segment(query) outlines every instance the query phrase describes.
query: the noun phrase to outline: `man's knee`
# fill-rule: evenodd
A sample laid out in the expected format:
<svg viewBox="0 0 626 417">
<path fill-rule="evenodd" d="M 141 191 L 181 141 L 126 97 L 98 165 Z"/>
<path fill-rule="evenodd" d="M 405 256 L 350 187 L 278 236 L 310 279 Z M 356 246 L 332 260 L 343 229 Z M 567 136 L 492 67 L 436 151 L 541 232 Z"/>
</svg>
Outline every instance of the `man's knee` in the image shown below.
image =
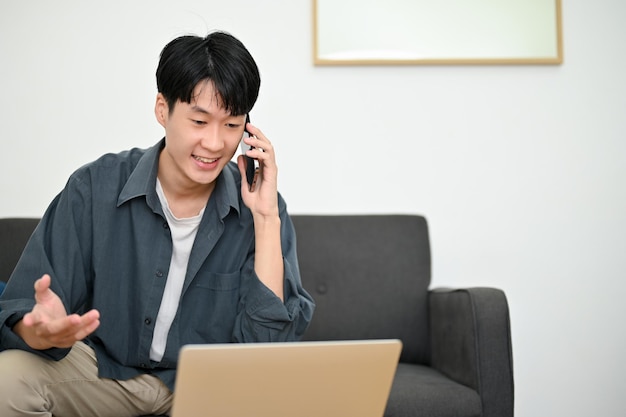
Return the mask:
<svg viewBox="0 0 626 417">
<path fill-rule="evenodd" d="M 41 358 L 31 353 L 19 350 L 7 350 L 0 353 L 0 415 L 11 415 L 10 412 L 14 412 L 19 410 L 32 412 L 43 411 L 47 408 L 46 403 L 41 391 L 45 384 L 45 379 L 42 372 L 42 367 L 45 363 L 46 359 Z"/>
<path fill-rule="evenodd" d="M 42 367 L 47 360 L 29 352 L 15 349 L 0 352 L 0 384 L 2 388 L 1 392 L 4 394 L 5 390 L 15 390 L 11 386 L 18 385 L 23 386 L 24 384 L 31 385 L 39 385 L 35 381 L 40 378 L 42 371 Z"/>
</svg>

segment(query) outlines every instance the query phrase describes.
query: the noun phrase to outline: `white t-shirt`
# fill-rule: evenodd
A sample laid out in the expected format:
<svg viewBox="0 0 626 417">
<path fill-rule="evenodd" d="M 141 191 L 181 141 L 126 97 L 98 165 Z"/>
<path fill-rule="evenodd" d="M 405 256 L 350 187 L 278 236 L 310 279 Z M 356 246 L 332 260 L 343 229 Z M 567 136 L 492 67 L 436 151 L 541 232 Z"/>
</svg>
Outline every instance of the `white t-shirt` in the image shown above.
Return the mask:
<svg viewBox="0 0 626 417">
<path fill-rule="evenodd" d="M 172 214 L 160 183 L 157 177 L 156 190 L 165 214 L 172 235 L 173 249 L 171 261 L 163 296 L 156 321 L 150 353 L 150 359 L 156 362 L 160 362 L 165 352 L 168 334 L 177 311 L 185 279 L 189 258 L 204 210 L 194 217 L 178 219 Z"/>
</svg>

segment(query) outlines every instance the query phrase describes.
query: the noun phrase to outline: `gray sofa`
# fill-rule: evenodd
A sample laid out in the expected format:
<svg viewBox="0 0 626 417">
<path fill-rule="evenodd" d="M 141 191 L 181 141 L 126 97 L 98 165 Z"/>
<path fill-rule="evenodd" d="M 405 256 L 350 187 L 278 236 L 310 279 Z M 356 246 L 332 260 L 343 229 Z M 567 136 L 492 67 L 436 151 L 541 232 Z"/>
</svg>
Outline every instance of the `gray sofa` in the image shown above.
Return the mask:
<svg viewBox="0 0 626 417">
<path fill-rule="evenodd" d="M 507 299 L 502 291 L 494 288 L 430 289 L 431 267 L 430 247 L 427 223 L 424 217 L 411 215 L 293 215 L 293 220 L 297 233 L 300 268 L 304 286 L 316 300 L 317 310 L 304 340 L 339 340 L 397 338 L 403 341 L 403 350 L 385 413 L 386 417 L 424 416 L 433 417 L 513 417 L 514 391 L 511 340 Z M 26 241 L 36 224 L 38 219 L 0 219 L 0 279 L 7 279 Z"/>
</svg>

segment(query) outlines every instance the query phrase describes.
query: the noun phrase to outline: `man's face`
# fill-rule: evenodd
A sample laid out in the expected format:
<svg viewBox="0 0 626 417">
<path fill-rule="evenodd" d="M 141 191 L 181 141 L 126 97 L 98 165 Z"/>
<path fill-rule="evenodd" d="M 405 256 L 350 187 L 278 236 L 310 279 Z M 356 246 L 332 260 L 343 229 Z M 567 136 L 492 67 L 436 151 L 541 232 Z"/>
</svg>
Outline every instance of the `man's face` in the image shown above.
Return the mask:
<svg viewBox="0 0 626 417">
<path fill-rule="evenodd" d="M 245 125 L 245 115 L 233 116 L 223 109 L 221 99 L 217 96 L 212 82 L 200 82 L 194 90 L 194 96 L 189 104 L 178 101 L 171 112 L 164 97 L 159 93 L 155 109 L 157 120 L 165 129 L 166 145 L 161 155 L 159 166 L 159 177 L 167 176 L 170 183 L 174 183 L 180 191 L 197 189 L 212 184 L 235 153 L 243 134 Z"/>
</svg>

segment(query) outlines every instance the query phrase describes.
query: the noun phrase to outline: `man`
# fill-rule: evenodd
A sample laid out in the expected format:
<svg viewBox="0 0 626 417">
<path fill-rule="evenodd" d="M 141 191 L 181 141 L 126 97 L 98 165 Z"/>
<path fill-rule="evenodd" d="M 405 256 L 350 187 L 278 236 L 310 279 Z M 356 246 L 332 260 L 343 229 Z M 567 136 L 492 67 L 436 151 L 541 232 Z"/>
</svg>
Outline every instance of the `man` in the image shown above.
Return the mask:
<svg viewBox="0 0 626 417">
<path fill-rule="evenodd" d="M 313 318 L 314 302 L 301 285 L 297 261 L 294 230 L 282 198 L 277 191 L 277 168 L 273 145 L 259 129 L 245 121 L 258 96 L 260 77 L 256 64 L 243 44 L 229 34 L 217 31 L 204 38 L 188 36 L 175 39 L 163 48 L 157 71 L 156 119 L 165 129 L 165 138 L 152 148 L 106 155 L 76 171 L 50 206 L 29 241 L 0 301 L 0 416 L 106 416 L 126 416 L 167 413 L 171 406 L 178 352 L 182 345 L 194 343 L 297 341 Z M 245 157 L 238 155 L 237 164 L 231 162 L 246 128 L 249 132 L 247 156 L 259 160 L 260 174 L 253 192 L 245 181 Z"/>
</svg>

